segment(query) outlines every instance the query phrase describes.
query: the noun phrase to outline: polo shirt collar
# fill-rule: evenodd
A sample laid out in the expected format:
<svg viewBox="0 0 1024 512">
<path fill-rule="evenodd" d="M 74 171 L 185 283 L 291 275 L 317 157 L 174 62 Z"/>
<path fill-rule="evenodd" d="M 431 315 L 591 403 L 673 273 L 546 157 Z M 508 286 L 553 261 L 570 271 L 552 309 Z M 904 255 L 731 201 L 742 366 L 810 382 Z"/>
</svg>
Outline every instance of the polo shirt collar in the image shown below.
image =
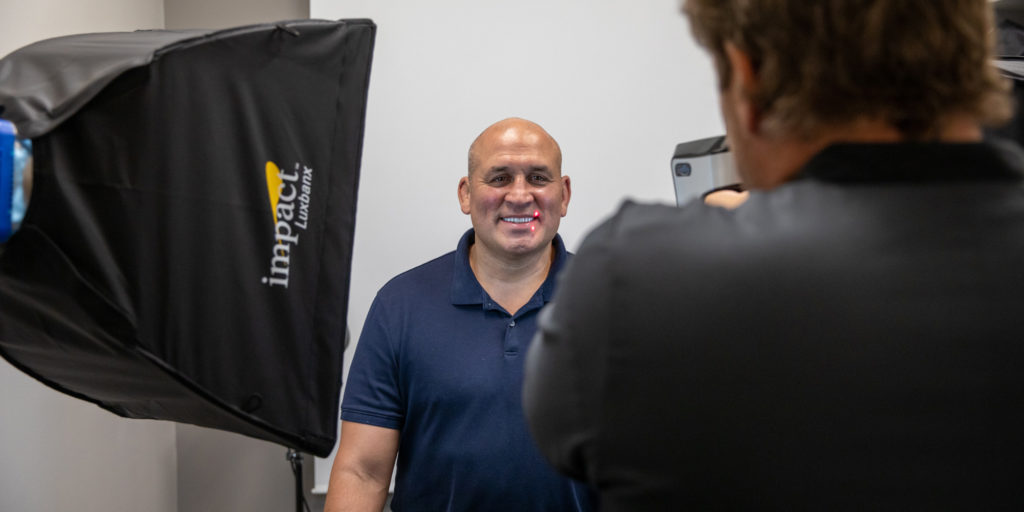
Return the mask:
<svg viewBox="0 0 1024 512">
<path fill-rule="evenodd" d="M 455 252 L 454 270 L 452 284 L 452 305 L 478 305 L 492 302 L 475 277 L 469 263 L 469 249 L 475 240 L 475 232 L 471 227 L 461 238 Z M 531 300 L 531 304 L 540 297 L 544 304 L 551 300 L 554 294 L 557 275 L 568 259 L 568 254 L 560 235 L 556 234 L 552 242 L 555 250 L 555 257 L 544 282 Z M 530 302 L 521 309 L 527 310 Z"/>
<path fill-rule="evenodd" d="M 811 158 L 795 178 L 810 178 L 823 181 L 853 183 L 860 182 L 919 182 L 1009 180 L 1024 180 L 1022 168 L 1024 153 L 1017 147 L 1004 141 L 990 140 L 977 143 L 950 143 L 928 142 L 860 144 L 836 144 L 829 146 Z"/>
</svg>

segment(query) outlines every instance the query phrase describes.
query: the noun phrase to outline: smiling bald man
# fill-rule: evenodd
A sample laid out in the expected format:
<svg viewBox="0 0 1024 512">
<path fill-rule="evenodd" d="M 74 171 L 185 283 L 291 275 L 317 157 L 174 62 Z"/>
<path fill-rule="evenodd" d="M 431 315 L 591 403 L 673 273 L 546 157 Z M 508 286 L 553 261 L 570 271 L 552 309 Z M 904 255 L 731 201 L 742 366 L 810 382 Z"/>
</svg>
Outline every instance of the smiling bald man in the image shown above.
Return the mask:
<svg viewBox="0 0 1024 512">
<path fill-rule="evenodd" d="M 538 314 L 554 294 L 555 278 L 570 256 L 557 232 L 571 197 L 570 178 L 561 174 L 561 152 L 557 143 L 539 124 L 512 117 L 491 125 L 470 145 L 468 174 L 457 183 L 460 209 L 471 218 L 472 228 L 461 237 L 456 250 L 395 277 L 379 291 L 370 309 L 354 357 L 343 400 L 341 440 L 331 477 L 326 511 L 382 510 L 397 453 L 396 491 L 390 508 L 395 511 L 591 511 L 591 495 L 583 486 L 553 472 L 530 439 L 520 405 L 524 355 L 535 332 Z"/>
</svg>

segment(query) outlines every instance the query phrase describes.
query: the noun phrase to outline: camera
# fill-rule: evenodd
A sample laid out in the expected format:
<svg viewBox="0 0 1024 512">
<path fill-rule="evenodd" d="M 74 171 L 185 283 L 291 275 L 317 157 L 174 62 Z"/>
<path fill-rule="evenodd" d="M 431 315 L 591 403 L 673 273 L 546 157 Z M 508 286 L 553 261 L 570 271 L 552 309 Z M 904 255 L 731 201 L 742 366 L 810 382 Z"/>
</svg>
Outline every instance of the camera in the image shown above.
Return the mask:
<svg viewBox="0 0 1024 512">
<path fill-rule="evenodd" d="M 716 136 L 677 144 L 671 162 L 671 169 L 677 205 L 681 206 L 694 199 L 699 198 L 706 192 L 719 187 L 735 184 L 740 181 L 734 165 L 732 155 L 729 151 L 725 136 Z"/>
</svg>

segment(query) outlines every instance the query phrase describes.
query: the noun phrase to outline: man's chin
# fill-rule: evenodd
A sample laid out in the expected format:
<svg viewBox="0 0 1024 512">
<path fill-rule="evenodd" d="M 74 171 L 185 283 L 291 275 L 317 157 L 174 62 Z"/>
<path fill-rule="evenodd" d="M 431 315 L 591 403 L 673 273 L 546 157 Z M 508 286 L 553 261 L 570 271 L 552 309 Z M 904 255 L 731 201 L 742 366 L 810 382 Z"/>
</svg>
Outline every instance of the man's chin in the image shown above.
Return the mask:
<svg viewBox="0 0 1024 512">
<path fill-rule="evenodd" d="M 519 238 L 507 240 L 502 244 L 506 253 L 510 255 L 527 255 L 541 250 L 550 244 L 550 240 L 546 241 L 537 233 L 530 233 L 529 235 Z"/>
<path fill-rule="evenodd" d="M 486 245 L 494 251 L 496 257 L 500 254 L 506 257 L 522 257 L 535 253 L 549 246 L 555 235 L 554 233 L 547 230 L 538 228 L 534 230 L 528 229 L 501 229 L 489 232 L 489 236 L 482 240 L 481 231 L 477 229 L 477 242 L 485 241 Z"/>
</svg>

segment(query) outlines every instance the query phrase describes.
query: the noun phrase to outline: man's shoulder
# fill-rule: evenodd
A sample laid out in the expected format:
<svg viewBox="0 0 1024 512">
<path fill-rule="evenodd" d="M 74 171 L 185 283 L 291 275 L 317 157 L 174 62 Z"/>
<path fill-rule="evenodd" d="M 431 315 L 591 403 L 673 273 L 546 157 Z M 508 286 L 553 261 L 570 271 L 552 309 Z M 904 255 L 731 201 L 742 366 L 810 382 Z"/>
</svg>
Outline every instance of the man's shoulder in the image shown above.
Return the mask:
<svg viewBox="0 0 1024 512">
<path fill-rule="evenodd" d="M 699 250 L 705 247 L 704 239 L 711 238 L 721 239 L 730 232 L 737 230 L 740 222 L 736 217 L 736 212 L 708 206 L 695 202 L 678 207 L 660 204 L 648 204 L 626 201 L 620 205 L 617 212 L 600 224 L 586 237 L 579 251 L 582 255 L 597 246 L 603 246 L 607 248 L 617 247 L 632 253 L 670 246 L 676 246 L 681 249 Z"/>
<path fill-rule="evenodd" d="M 609 271 L 620 273 L 647 272 L 662 269 L 677 275 L 696 273 L 703 276 L 710 269 L 719 270 L 749 266 L 754 259 L 760 262 L 777 258 L 784 261 L 790 260 L 798 251 L 807 250 L 807 244 L 814 240 L 836 238 L 844 234 L 828 231 L 830 213 L 836 206 L 817 202 L 806 204 L 807 191 L 796 190 L 776 192 L 754 196 L 738 209 L 730 210 L 695 201 L 681 206 L 637 203 L 628 201 L 622 204 L 618 211 L 588 235 L 579 249 L 579 257 L 603 259 Z"/>
<path fill-rule="evenodd" d="M 452 281 L 456 255 L 455 251 L 451 251 L 401 273 L 393 277 L 381 288 L 379 295 L 391 297 L 398 297 L 436 292 L 440 290 L 448 290 Z"/>
</svg>

